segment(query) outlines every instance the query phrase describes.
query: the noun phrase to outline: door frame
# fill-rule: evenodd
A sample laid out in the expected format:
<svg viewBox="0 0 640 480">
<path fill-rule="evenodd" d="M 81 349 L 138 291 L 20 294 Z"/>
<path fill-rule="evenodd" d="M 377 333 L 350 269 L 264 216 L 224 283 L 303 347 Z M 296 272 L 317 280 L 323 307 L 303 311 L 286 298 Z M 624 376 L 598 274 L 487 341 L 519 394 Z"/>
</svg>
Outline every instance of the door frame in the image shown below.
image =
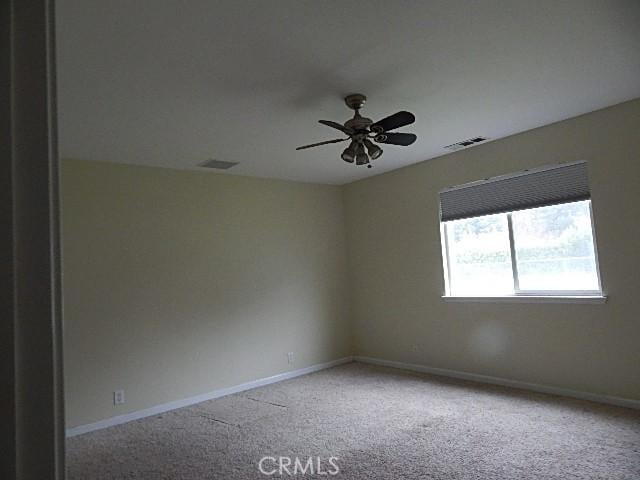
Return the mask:
<svg viewBox="0 0 640 480">
<path fill-rule="evenodd" d="M 4 427 L 0 436 L 0 450 L 7 454 L 0 465 L 0 478 L 28 480 L 44 479 L 63 480 L 65 475 L 64 452 L 64 406 L 62 352 L 62 291 L 60 250 L 55 65 L 55 21 L 54 0 L 10 0 L 0 5 L 0 213 L 0 288 L 2 321 L 0 325 L 0 376 L 2 383 L 0 398 Z"/>
</svg>

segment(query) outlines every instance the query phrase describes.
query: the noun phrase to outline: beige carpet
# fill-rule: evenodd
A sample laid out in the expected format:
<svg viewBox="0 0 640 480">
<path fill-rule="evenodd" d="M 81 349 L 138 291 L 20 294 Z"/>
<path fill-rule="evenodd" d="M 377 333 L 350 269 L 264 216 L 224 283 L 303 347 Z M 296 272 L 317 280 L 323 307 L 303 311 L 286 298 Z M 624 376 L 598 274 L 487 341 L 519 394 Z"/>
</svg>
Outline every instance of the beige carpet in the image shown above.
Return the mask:
<svg viewBox="0 0 640 480">
<path fill-rule="evenodd" d="M 294 478 L 393 479 L 608 479 L 640 479 L 640 412 L 627 409 L 379 367 L 354 363 L 96 432 L 68 439 L 68 479 L 180 479 L 184 480 Z M 319 456 L 321 472 L 336 472 L 328 458 L 333 456 L 340 473 L 336 476 L 316 474 Z M 292 457 L 292 465 L 282 471 L 282 477 L 277 470 L 280 457 Z M 296 455 L 307 473 L 293 475 Z M 263 462 L 263 470 L 274 475 L 261 474 L 257 466 L 261 457 L 274 457 Z M 312 456 L 314 476 L 306 462 Z"/>
</svg>

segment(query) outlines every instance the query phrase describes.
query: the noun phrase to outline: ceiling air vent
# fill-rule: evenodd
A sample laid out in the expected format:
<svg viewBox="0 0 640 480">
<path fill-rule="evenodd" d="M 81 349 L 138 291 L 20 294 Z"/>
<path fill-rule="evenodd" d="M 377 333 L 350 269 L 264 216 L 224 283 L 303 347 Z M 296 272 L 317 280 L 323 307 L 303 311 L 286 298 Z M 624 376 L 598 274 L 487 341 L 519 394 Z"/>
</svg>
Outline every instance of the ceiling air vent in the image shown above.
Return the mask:
<svg viewBox="0 0 640 480">
<path fill-rule="evenodd" d="M 217 169 L 225 170 L 230 168 L 238 164 L 238 162 L 231 162 L 212 159 L 213 160 L 208 160 L 198 165 L 199 167 Z"/>
<path fill-rule="evenodd" d="M 485 141 L 488 139 L 485 137 L 473 137 L 473 138 L 461 141 L 444 147 L 444 148 L 452 151 L 456 151 Z"/>
</svg>

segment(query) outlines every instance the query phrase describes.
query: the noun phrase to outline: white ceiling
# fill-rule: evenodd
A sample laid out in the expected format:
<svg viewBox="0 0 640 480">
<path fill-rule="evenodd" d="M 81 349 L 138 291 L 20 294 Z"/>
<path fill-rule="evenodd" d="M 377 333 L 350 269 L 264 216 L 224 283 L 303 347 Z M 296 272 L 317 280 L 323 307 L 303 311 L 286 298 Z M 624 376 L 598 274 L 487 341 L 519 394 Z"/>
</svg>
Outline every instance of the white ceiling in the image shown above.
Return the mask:
<svg viewBox="0 0 640 480">
<path fill-rule="evenodd" d="M 241 163 L 227 173 L 322 183 L 341 184 L 445 154 L 443 146 L 477 135 L 499 138 L 640 96 L 640 1 L 585 0 L 419 1 L 191 0 L 57 0 L 59 118 L 60 148 L 62 157 L 189 169 L 210 158 Z M 418 141 L 411 147 L 384 146 L 385 153 L 370 170 L 340 161 L 343 143 L 296 152 L 299 145 L 340 137 L 335 130 L 316 123 L 319 118 L 343 122 L 351 116 L 341 97 L 358 91 L 370 97 L 362 113 L 376 120 L 405 108 L 417 116 L 416 124 L 401 130 L 417 133 Z"/>
</svg>

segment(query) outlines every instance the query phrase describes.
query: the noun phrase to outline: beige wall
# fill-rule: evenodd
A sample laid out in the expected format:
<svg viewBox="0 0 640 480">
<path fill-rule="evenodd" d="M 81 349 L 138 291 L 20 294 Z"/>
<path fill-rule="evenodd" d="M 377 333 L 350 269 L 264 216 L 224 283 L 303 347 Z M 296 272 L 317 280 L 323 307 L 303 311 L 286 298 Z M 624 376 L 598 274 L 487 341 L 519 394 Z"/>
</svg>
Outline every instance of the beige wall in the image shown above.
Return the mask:
<svg viewBox="0 0 640 480">
<path fill-rule="evenodd" d="M 65 315 L 65 366 L 67 425 L 71 427 L 352 354 L 358 354 L 640 400 L 640 308 L 637 297 L 640 291 L 640 188 L 640 100 L 628 103 L 459 152 L 342 187 L 323 186 L 195 172 L 66 160 L 62 165 L 63 255 Z M 444 187 L 537 166 L 578 160 L 588 160 L 602 278 L 610 300 L 605 305 L 444 303 L 437 192 Z M 126 405 L 114 407 L 111 393 L 118 388 L 126 390 Z M 295 366 L 286 364 L 288 351 L 295 352 Z"/>
<path fill-rule="evenodd" d="M 67 160 L 62 163 L 62 193 L 65 333 L 65 368 L 67 425 L 71 427 L 341 357 L 350 354 L 346 285 L 346 249 L 341 188 L 195 172 Z M 111 393 L 118 388 L 126 391 L 126 405 L 114 407 Z M 286 352 L 294 351 L 295 365 L 288 365 Z"/>
<path fill-rule="evenodd" d="M 622 397 L 640 399 L 640 187 L 640 99 L 476 147 L 348 185 L 344 190 L 347 218 L 355 350 L 357 354 Z M 602 280 L 610 300 L 604 305 L 443 303 L 443 282 L 438 213 L 438 191 L 446 187 L 540 165 L 588 160 Z"/>
</svg>

